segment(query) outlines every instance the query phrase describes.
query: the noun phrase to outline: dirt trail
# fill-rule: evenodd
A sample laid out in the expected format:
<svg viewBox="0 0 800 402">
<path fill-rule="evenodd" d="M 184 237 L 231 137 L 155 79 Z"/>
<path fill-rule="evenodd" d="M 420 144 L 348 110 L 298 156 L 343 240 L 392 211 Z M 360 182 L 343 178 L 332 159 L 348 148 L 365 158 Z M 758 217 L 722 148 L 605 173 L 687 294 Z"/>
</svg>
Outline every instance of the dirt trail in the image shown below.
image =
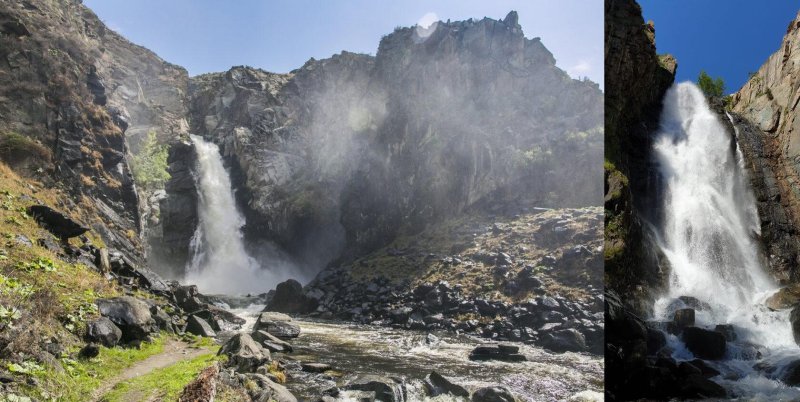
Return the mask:
<svg viewBox="0 0 800 402">
<path fill-rule="evenodd" d="M 91 401 L 96 402 L 101 401 L 103 396 L 120 383 L 144 375 L 161 368 L 167 367 L 184 360 L 190 360 L 203 354 L 208 353 L 211 349 L 203 347 L 199 348 L 187 343 L 175 340 L 168 340 L 164 347 L 163 352 L 136 363 L 132 366 L 126 369 L 117 376 L 107 380 L 97 389 L 93 393 L 91 397 Z"/>
</svg>

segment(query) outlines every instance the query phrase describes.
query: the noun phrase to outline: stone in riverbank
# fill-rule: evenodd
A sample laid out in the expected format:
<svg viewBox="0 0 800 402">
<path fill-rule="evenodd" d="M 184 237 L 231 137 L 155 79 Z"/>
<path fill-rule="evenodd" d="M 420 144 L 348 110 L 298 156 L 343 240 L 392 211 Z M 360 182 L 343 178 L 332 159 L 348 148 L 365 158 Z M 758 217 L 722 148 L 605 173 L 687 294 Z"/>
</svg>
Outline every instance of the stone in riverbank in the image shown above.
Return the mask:
<svg viewBox="0 0 800 402">
<path fill-rule="evenodd" d="M 467 398 L 470 394 L 465 388 L 453 382 L 435 371 L 433 371 L 425 378 L 424 383 L 426 388 L 430 396 L 435 397 L 444 394 L 451 394 L 455 396 Z"/>
<path fill-rule="evenodd" d="M 276 337 L 285 339 L 296 338 L 300 333 L 300 327 L 292 323 L 291 322 L 292 318 L 285 314 L 272 312 L 265 312 L 260 315 L 254 326 L 254 330 L 257 331 L 262 330 Z"/>
<path fill-rule="evenodd" d="M 516 346 L 510 345 L 486 344 L 481 344 L 474 348 L 470 354 L 468 359 L 477 361 L 490 360 L 497 360 L 513 362 L 525 361 L 526 359 L 524 355 L 518 353 L 520 349 Z"/>
<path fill-rule="evenodd" d="M 499 386 L 495 386 L 491 387 L 486 387 L 478 389 L 472 396 L 471 401 L 474 402 L 516 402 L 517 400 L 507 388 Z"/>
<path fill-rule="evenodd" d="M 361 375 L 343 388 L 347 390 L 366 391 L 370 391 L 375 393 L 375 399 L 385 402 L 400 402 L 404 400 L 402 385 L 393 379 L 386 377 L 375 375 Z"/>
<path fill-rule="evenodd" d="M 697 327 L 688 327 L 683 330 L 682 338 L 688 349 L 696 356 L 703 359 L 715 360 L 724 357 L 726 349 L 726 338 L 722 333 Z"/>
<path fill-rule="evenodd" d="M 235 367 L 238 372 L 253 372 L 260 366 L 270 361 L 270 352 L 266 350 L 253 340 L 251 336 L 247 334 L 241 333 L 234 336 L 220 348 L 218 354 L 224 354 L 229 357 L 228 366 Z"/>
<path fill-rule="evenodd" d="M 150 311 L 149 306 L 143 301 L 130 296 L 124 296 L 107 299 L 97 299 L 96 302 L 101 315 L 107 318 L 120 328 L 122 332 L 121 342 L 133 342 L 146 340 L 149 335 L 157 331 L 158 327 L 152 317 Z"/>
<path fill-rule="evenodd" d="M 187 321 L 186 332 L 200 336 L 207 337 L 214 337 L 217 335 L 209 323 L 205 320 L 195 315 L 191 315 Z"/>
<path fill-rule="evenodd" d="M 253 339 L 260 344 L 272 352 L 284 352 L 284 353 L 293 351 L 292 345 L 285 341 L 280 339 L 273 335 L 265 331 L 257 330 L 250 334 Z"/>
</svg>

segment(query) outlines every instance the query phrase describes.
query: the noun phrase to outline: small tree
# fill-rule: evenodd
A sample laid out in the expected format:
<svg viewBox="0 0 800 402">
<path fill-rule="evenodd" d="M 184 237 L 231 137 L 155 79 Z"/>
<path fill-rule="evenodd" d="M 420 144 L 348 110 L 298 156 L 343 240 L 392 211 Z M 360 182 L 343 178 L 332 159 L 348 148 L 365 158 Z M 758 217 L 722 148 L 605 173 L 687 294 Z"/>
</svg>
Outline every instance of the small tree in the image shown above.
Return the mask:
<svg viewBox="0 0 800 402">
<path fill-rule="evenodd" d="M 167 161 L 168 151 L 166 146 L 158 143 L 155 131 L 150 130 L 142 145 L 140 152 L 132 157 L 131 166 L 135 181 L 139 185 L 147 189 L 155 189 L 162 188 L 164 184 L 170 177 L 167 171 Z"/>
<path fill-rule="evenodd" d="M 697 84 L 707 97 L 720 97 L 724 94 L 725 86 L 724 81 L 719 77 L 713 80 L 705 71 L 701 71 L 699 75 L 697 80 Z"/>
</svg>

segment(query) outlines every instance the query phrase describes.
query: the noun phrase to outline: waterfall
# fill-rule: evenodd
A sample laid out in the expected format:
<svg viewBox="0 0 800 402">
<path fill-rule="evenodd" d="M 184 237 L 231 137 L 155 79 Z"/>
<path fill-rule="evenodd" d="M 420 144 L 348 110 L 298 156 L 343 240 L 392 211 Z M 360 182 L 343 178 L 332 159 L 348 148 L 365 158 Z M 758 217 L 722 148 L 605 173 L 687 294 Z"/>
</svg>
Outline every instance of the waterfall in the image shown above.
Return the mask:
<svg viewBox="0 0 800 402">
<path fill-rule="evenodd" d="M 198 207 L 199 223 L 192 240 L 191 245 L 193 256 L 186 269 L 186 282 L 196 284 L 203 293 L 235 294 L 246 293 L 264 293 L 275 285 L 268 271 L 261 269 L 257 261 L 246 252 L 241 229 L 245 224 L 245 220 L 237 208 L 229 175 L 225 168 L 217 145 L 206 141 L 198 136 L 190 135 L 197 154 L 197 164 L 195 174 L 195 179 L 198 190 Z"/>
<path fill-rule="evenodd" d="M 709 107 L 703 94 L 693 83 L 681 83 L 673 86 L 665 95 L 661 121 L 661 129 L 656 140 L 654 153 L 665 182 L 664 217 L 659 232 L 661 247 L 671 266 L 668 291 L 655 304 L 654 313 L 657 320 L 670 321 L 675 310 L 686 306 L 687 296 L 696 299 L 696 326 L 712 329 L 718 324 L 731 324 L 737 335 L 736 342 L 729 342 L 725 360 L 711 363 L 724 374 L 717 381 L 739 395 L 763 395 L 786 391 L 785 386 L 753 368 L 757 360 L 779 366 L 786 363 L 787 356 L 800 357 L 800 353 L 793 339 L 787 312 L 773 312 L 764 307 L 764 300 L 778 289 L 765 271 L 765 261 L 757 242 L 760 226 L 754 197 L 748 183 L 740 150 L 715 113 Z M 669 337 L 674 357 L 679 360 L 691 360 L 693 356 L 674 335 Z"/>
</svg>

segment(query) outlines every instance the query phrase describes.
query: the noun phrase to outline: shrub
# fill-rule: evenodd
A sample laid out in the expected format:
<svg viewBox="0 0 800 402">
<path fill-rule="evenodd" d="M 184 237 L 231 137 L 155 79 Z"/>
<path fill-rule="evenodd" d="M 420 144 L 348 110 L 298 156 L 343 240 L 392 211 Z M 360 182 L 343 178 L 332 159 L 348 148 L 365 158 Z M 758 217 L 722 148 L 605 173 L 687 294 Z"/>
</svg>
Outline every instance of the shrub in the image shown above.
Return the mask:
<svg viewBox="0 0 800 402">
<path fill-rule="evenodd" d="M 170 176 L 167 170 L 167 162 L 168 150 L 166 145 L 159 144 L 157 140 L 155 131 L 150 131 L 142 145 L 140 152 L 132 157 L 130 163 L 134 178 L 137 184 L 146 189 L 155 189 L 162 188 Z"/>
<path fill-rule="evenodd" d="M 705 71 L 701 71 L 699 77 L 698 75 L 697 84 L 707 97 L 715 97 L 720 98 L 723 94 L 725 89 L 725 85 L 723 80 L 719 77 L 712 79 Z"/>
</svg>

